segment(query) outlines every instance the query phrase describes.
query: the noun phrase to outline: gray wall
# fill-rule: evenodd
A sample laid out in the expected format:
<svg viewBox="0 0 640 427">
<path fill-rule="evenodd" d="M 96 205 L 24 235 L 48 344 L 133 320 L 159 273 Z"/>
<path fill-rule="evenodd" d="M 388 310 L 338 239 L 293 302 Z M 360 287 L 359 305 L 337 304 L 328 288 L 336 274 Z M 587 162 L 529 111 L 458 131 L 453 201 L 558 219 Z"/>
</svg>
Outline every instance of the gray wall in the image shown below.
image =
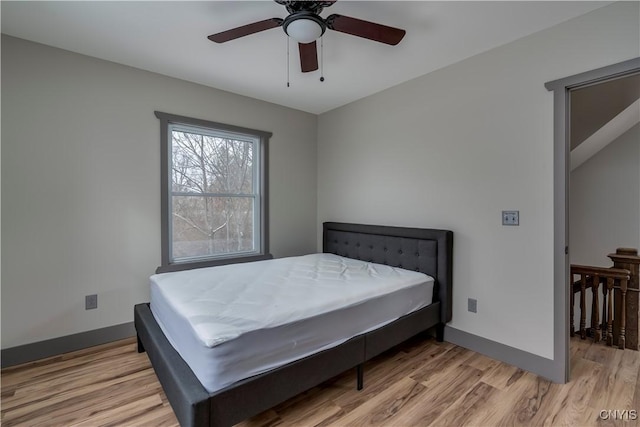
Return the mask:
<svg viewBox="0 0 640 427">
<path fill-rule="evenodd" d="M 640 247 L 640 123 L 611 143 L 572 172 L 570 176 L 570 255 L 571 263 L 608 267 L 613 264 L 607 256 L 619 247 Z"/>
<path fill-rule="evenodd" d="M 570 176 L 570 259 L 572 264 L 577 264 L 608 267 L 612 266 L 612 261 L 606 256 L 620 247 L 640 248 L 640 124 L 637 124 L 573 171 Z M 579 297 L 575 294 L 574 327 L 578 330 L 580 320 Z M 587 309 L 586 316 L 588 324 L 591 314 L 591 293 L 587 291 Z"/>
<path fill-rule="evenodd" d="M 2 349 L 133 321 L 133 304 L 148 301 L 148 277 L 160 263 L 160 187 L 159 122 L 154 116 L 154 110 L 273 132 L 270 147 L 270 250 L 276 257 L 314 252 L 316 245 L 317 116 L 148 72 L 9 37 L 2 36 Z M 84 311 L 84 295 L 98 293 L 99 309 Z"/>
<path fill-rule="evenodd" d="M 640 54 L 640 4 L 635 1 L 614 4 L 481 54 L 322 115 L 319 121 L 318 158 L 318 221 L 335 220 L 445 228 L 454 230 L 454 288 L 452 328 L 549 359 L 554 357 L 553 300 L 553 94 L 544 88 L 546 82 L 636 57 Z M 520 210 L 520 225 L 516 227 L 501 227 L 501 210 Z M 478 299 L 478 314 L 467 312 L 467 298 Z"/>
<path fill-rule="evenodd" d="M 321 222 L 328 220 L 449 228 L 455 233 L 454 304 L 453 328 L 548 358 L 553 358 L 553 95 L 544 88 L 545 82 L 639 56 L 639 3 L 617 3 L 424 76 L 317 117 L 222 91 L 3 36 L 2 41 L 2 322 L 2 348 L 6 348 L 131 321 L 133 304 L 148 300 L 148 276 L 159 263 L 159 125 L 152 112 L 158 110 L 273 132 L 270 171 L 271 217 L 271 250 L 277 257 L 315 251 Z M 500 227 L 500 210 L 520 209 L 521 227 Z M 84 295 L 98 292 L 100 309 L 84 311 Z M 466 312 L 467 297 L 478 298 L 478 314 Z"/>
</svg>

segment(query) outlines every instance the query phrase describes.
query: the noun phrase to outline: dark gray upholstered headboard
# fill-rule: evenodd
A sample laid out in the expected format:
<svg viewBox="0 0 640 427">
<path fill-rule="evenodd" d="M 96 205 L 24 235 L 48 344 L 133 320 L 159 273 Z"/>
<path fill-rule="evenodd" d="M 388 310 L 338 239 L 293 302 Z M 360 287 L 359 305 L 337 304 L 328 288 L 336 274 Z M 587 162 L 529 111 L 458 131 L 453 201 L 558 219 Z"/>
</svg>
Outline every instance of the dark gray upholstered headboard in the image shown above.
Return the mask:
<svg viewBox="0 0 640 427">
<path fill-rule="evenodd" d="M 448 230 L 426 229 L 384 226 L 328 222 L 323 225 L 323 252 L 336 254 L 341 256 L 423 272 L 435 278 L 436 282 L 434 289 L 434 301 L 440 301 L 442 306 L 441 320 L 444 324 L 452 319 L 452 262 L 453 232 Z"/>
</svg>

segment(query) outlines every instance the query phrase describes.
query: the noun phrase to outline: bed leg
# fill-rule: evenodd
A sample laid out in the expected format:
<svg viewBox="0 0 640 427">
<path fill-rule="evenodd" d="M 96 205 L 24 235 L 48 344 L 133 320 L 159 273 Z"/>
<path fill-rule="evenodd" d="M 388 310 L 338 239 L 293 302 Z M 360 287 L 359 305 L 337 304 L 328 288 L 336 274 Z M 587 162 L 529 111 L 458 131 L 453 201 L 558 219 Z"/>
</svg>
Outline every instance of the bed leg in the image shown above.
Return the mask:
<svg viewBox="0 0 640 427">
<path fill-rule="evenodd" d="M 357 364 L 357 390 L 359 391 L 363 389 L 363 364 L 359 364 L 358 366 Z"/>
<path fill-rule="evenodd" d="M 144 346 L 143 345 L 140 339 L 139 335 L 137 335 L 137 349 L 138 353 L 142 353 L 145 352 Z"/>
<path fill-rule="evenodd" d="M 436 326 L 436 341 L 439 342 L 443 342 L 444 340 L 444 330 L 445 324 L 443 323 L 438 323 Z"/>
</svg>

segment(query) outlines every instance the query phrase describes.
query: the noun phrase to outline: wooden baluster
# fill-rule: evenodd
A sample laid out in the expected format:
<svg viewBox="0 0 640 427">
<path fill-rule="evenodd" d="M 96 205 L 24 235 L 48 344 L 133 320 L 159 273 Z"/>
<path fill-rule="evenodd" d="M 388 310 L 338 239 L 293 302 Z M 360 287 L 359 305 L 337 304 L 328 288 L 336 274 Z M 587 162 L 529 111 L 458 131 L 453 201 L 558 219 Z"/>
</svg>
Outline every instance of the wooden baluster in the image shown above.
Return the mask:
<svg viewBox="0 0 640 427">
<path fill-rule="evenodd" d="M 625 349 L 626 341 L 626 296 L 628 283 L 627 279 L 621 279 L 620 289 L 621 293 L 621 303 L 620 326 L 620 333 L 618 343 L 619 349 Z"/>
<path fill-rule="evenodd" d="M 586 339 L 586 304 L 585 300 L 586 288 L 586 275 L 581 273 L 580 301 L 580 333 L 581 339 Z"/>
<path fill-rule="evenodd" d="M 601 340 L 600 326 L 599 317 L 599 302 L 598 293 L 600 278 L 598 274 L 593 275 L 592 294 L 593 294 L 592 315 L 592 321 L 591 325 L 593 333 L 594 340 L 595 344 Z"/>
<path fill-rule="evenodd" d="M 570 288 L 570 335 L 571 337 L 575 336 L 574 321 L 574 314 L 575 301 L 574 285 L 573 287 L 574 281 L 574 275 L 575 274 L 571 273 Z"/>
<path fill-rule="evenodd" d="M 586 323 L 586 287 L 591 287 L 593 298 L 590 325 L 593 331 L 594 343 L 604 339 L 609 346 L 618 345 L 620 340 L 629 345 L 630 333 L 628 315 L 633 306 L 629 301 L 630 290 L 635 292 L 631 285 L 630 271 L 626 269 L 575 265 L 571 265 L 571 308 L 575 307 L 575 293 L 580 292 L 580 335 L 582 339 L 586 339 L 587 332 Z M 602 318 L 599 317 L 599 288 L 602 281 L 603 297 Z M 622 299 L 626 302 L 623 308 L 618 308 Z M 569 316 L 572 322 L 570 330 L 573 330 L 574 316 Z M 626 323 L 622 323 L 622 333 L 620 333 L 620 326 L 623 316 Z M 579 276 L 579 281 L 573 281 L 576 276 Z"/>
<path fill-rule="evenodd" d="M 613 293 L 614 279 L 609 277 L 607 279 L 608 303 L 607 322 L 607 335 L 606 342 L 608 346 L 612 346 L 613 344 Z"/>
<path fill-rule="evenodd" d="M 631 248 L 618 248 L 615 253 L 608 255 L 614 263 L 614 268 L 630 270 L 630 277 L 627 286 L 625 313 L 625 341 L 627 348 L 635 350 L 640 350 L 640 291 L 640 276 L 639 272 L 640 260 L 637 249 Z M 614 321 L 614 334 L 619 330 L 621 318 Z M 616 292 L 616 303 L 621 304 L 621 292 Z"/>
<path fill-rule="evenodd" d="M 603 295 L 602 314 L 602 321 L 601 325 L 602 335 L 603 338 L 606 338 L 607 334 L 607 311 L 608 313 L 607 306 L 607 300 L 608 302 L 607 293 L 607 287 L 606 283 L 603 283 L 602 290 Z"/>
</svg>

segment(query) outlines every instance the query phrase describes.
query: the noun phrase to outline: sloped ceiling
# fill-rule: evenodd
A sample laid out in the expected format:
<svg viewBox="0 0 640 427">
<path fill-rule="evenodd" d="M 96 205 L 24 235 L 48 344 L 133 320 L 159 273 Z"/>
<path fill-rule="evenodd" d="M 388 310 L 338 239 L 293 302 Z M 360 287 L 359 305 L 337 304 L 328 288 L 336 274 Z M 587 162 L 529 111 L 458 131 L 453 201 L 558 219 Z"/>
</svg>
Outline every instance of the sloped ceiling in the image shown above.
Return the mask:
<svg viewBox="0 0 640 427">
<path fill-rule="evenodd" d="M 400 44 L 394 47 L 329 30 L 323 38 L 324 52 L 323 66 L 325 81 L 319 82 L 320 72 L 300 73 L 297 49 L 291 49 L 289 68 L 291 86 L 287 88 L 287 39 L 282 29 L 276 28 L 222 44 L 215 44 L 206 39 L 208 35 L 253 22 L 274 17 L 284 18 L 287 14 L 284 7 L 272 1 L 5 1 L 0 1 L 3 33 L 28 40 L 174 77 L 313 113 L 321 113 L 438 69 L 604 6 L 612 2 L 580 1 L 358 1 L 340 0 L 321 13 L 323 17 L 336 13 L 405 29 L 407 34 Z"/>
<path fill-rule="evenodd" d="M 630 106 L 640 98 L 640 74 L 631 76 L 571 91 L 571 150 L 573 150 Z"/>
<path fill-rule="evenodd" d="M 592 157 L 608 145 L 617 139 L 633 127 L 640 122 L 640 98 L 626 108 L 576 147 L 571 151 L 570 160 L 571 166 L 570 170 L 574 170 Z"/>
</svg>

